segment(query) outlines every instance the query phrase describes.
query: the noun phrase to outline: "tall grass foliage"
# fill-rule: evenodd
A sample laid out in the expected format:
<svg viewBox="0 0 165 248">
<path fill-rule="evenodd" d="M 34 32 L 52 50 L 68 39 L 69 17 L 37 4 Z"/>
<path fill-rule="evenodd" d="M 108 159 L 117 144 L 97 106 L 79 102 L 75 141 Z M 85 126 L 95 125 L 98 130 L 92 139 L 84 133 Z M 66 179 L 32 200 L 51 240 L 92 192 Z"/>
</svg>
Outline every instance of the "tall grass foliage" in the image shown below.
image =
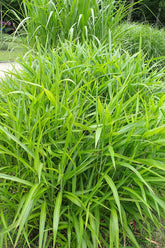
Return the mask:
<svg viewBox="0 0 165 248">
<path fill-rule="evenodd" d="M 44 47 L 55 47 L 58 45 L 59 39 L 63 41 L 66 39 L 78 39 L 82 41 L 88 39 L 93 39 L 94 36 L 103 42 L 108 35 L 108 30 L 114 31 L 117 26 L 126 15 L 129 5 L 124 5 L 124 2 L 121 0 L 116 1 L 110 0 L 103 1 L 93 0 L 69 0 L 59 1 L 49 0 L 51 1 L 43 0 L 23 0 L 24 7 L 26 19 L 22 21 L 22 24 L 26 23 L 27 32 L 30 45 L 36 44 L 36 36 Z"/>
<path fill-rule="evenodd" d="M 38 44 L 38 53 L 22 60 L 21 64 L 24 70 L 1 82 L 0 101 L 0 181 L 1 185 L 0 192 L 0 247 L 37 247 L 42 248 L 62 247 L 83 248 L 108 247 L 112 248 L 132 246 L 141 248 L 136 235 L 151 239 L 152 225 L 161 230 L 160 218 L 165 218 L 164 191 L 165 183 L 165 144 L 165 87 L 162 79 L 164 75 L 163 71 L 155 72 L 139 53 L 131 56 L 127 53 L 121 55 L 119 48 L 112 51 L 110 40 L 108 46 L 90 42 L 82 44 L 67 41 L 60 44 L 60 48 L 44 53 Z"/>
</svg>

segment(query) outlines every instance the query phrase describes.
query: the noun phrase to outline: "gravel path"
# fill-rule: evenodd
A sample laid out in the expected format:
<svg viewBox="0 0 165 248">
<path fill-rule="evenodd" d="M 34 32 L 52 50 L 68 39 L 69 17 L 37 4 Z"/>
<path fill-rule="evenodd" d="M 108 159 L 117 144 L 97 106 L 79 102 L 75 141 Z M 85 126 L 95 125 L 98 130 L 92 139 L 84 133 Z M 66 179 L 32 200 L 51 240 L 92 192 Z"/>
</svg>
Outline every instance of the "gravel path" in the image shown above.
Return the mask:
<svg viewBox="0 0 165 248">
<path fill-rule="evenodd" d="M 5 73 L 11 71 L 13 71 L 15 67 L 16 69 L 20 68 L 20 65 L 15 62 L 0 62 L 0 78 L 4 78 L 5 77 Z"/>
</svg>

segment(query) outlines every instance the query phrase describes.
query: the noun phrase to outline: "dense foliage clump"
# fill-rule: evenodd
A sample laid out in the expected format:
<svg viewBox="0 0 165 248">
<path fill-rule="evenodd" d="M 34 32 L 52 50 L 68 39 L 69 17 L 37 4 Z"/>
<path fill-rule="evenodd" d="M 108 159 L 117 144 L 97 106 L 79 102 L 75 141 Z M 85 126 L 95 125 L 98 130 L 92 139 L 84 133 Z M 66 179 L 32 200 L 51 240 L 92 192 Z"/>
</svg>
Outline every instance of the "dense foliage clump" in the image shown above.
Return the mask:
<svg viewBox="0 0 165 248">
<path fill-rule="evenodd" d="M 0 184 L 0 247 L 26 247 L 53 248 L 57 247 L 90 248 L 102 247 L 107 248 L 135 247 L 140 248 L 145 241 L 151 241 L 153 228 L 161 232 L 164 227 L 161 221 L 165 219 L 164 191 L 165 187 L 165 153 L 164 149 L 165 143 L 165 69 L 159 65 L 152 52 L 146 57 L 145 51 L 146 47 L 140 35 L 138 47 L 131 49 L 125 44 L 124 29 L 130 36 L 129 29 L 120 22 L 127 12 L 123 5 L 114 5 L 112 1 L 101 1 L 101 10 L 99 1 L 59 1 L 61 12 L 56 2 L 51 1 L 47 2 L 43 0 L 31 1 L 26 0 L 25 9 L 27 24 L 23 20 L 22 24 L 27 33 L 27 40 L 32 49 L 18 62 L 23 68 L 0 82 Z"/>
</svg>

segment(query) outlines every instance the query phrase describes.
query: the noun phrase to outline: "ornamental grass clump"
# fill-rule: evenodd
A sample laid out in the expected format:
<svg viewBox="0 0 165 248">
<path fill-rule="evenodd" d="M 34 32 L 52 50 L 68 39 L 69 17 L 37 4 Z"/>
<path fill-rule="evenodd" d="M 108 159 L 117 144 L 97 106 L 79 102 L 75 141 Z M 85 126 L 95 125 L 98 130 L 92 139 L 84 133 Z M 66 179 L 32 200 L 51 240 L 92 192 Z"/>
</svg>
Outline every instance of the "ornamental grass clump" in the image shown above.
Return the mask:
<svg viewBox="0 0 165 248">
<path fill-rule="evenodd" d="M 150 59 L 160 60 L 160 69 L 165 63 L 165 47 L 164 43 L 165 37 L 165 31 L 162 27 L 162 29 L 155 28 L 151 26 L 142 24 L 134 23 L 123 23 L 117 27 L 116 30 L 115 42 L 121 44 L 121 46 L 124 50 L 128 51 L 132 54 L 133 54 L 139 51 L 140 46 L 142 50 L 144 55 L 146 55 L 146 59 L 150 60 Z M 154 60 L 152 61 L 155 62 Z"/>
<path fill-rule="evenodd" d="M 25 15 L 26 18 L 21 22 L 20 27 L 22 24 L 27 31 L 28 40 L 31 46 L 36 44 L 36 37 L 38 38 L 41 45 L 48 48 L 51 47 L 55 47 L 59 44 L 59 40 L 63 41 L 71 37 L 78 40 L 83 41 L 89 39 L 93 39 L 93 37 L 97 37 L 100 41 L 104 41 L 107 37 L 109 28 L 114 31 L 123 18 L 127 15 L 128 11 L 130 5 L 124 5 L 124 2 L 121 0 L 116 1 L 110 0 L 102 1 L 104 0 L 73 0 L 57 1 L 53 0 L 49 1 L 45 0 L 24 0 L 23 3 Z"/>
<path fill-rule="evenodd" d="M 139 237 L 151 239 L 151 229 L 154 225 L 159 231 L 163 227 L 160 223 L 160 219 L 165 218 L 164 191 L 165 183 L 165 154 L 164 150 L 165 142 L 165 89 L 163 80 L 164 74 L 163 70 L 158 73 L 151 70 L 150 64 L 145 62 L 140 52 L 132 57 L 127 53 L 121 55 L 119 48 L 112 50 L 109 41 L 109 46 L 105 46 L 92 42 L 83 44 L 67 41 L 60 44 L 60 48 L 45 53 L 38 47 L 39 52 L 35 55 L 30 55 L 20 63 L 24 70 L 1 82 L 0 101 L 0 181 L 1 185 L 0 192 L 0 241 L 1 247 L 37 247 L 41 248 L 64 247 L 92 247 L 108 247 L 113 248 L 130 246 L 141 247 L 139 243 Z"/>
</svg>

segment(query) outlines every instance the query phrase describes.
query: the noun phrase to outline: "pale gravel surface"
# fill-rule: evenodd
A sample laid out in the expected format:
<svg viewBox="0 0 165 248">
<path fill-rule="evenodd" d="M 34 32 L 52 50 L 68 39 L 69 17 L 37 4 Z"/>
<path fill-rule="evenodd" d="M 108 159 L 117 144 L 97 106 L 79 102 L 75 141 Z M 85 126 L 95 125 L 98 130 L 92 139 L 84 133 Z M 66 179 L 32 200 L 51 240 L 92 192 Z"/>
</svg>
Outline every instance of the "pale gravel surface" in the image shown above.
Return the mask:
<svg viewBox="0 0 165 248">
<path fill-rule="evenodd" d="M 10 71 L 14 71 L 14 68 L 19 69 L 20 67 L 20 65 L 15 62 L 0 62 L 0 78 L 4 78 L 5 77 L 5 73 L 8 72 L 7 74 L 10 75 L 8 74 Z"/>
</svg>

